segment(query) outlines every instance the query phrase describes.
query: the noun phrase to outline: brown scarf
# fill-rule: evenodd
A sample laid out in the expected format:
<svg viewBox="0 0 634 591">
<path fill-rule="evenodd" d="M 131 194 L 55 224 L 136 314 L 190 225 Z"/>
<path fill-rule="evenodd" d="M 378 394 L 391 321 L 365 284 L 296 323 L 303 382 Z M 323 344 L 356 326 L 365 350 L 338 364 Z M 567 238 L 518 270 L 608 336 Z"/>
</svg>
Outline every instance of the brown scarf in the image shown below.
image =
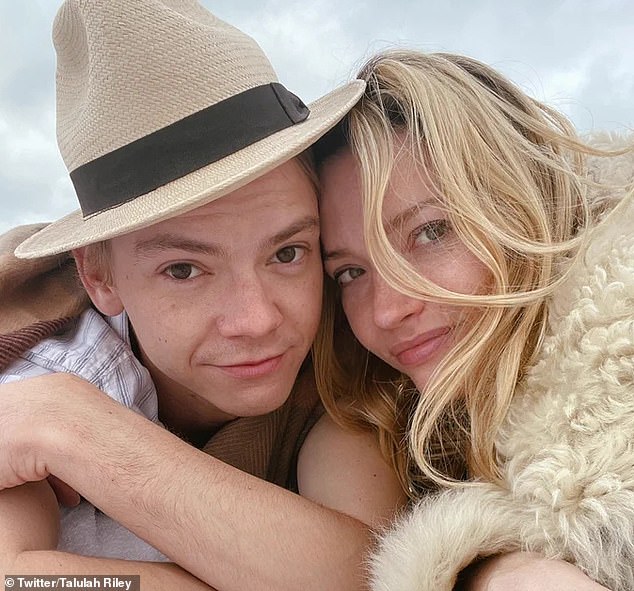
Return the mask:
<svg viewBox="0 0 634 591">
<path fill-rule="evenodd" d="M 0 237 L 0 372 L 4 369 L 9 363 L 38 342 L 60 330 L 71 319 L 88 307 L 89 299 L 79 283 L 73 259 L 69 253 L 45 258 L 28 260 L 18 259 L 13 255 L 13 251 L 18 244 L 41 228 L 42 224 L 15 228 Z"/>
<path fill-rule="evenodd" d="M 73 258 L 69 253 L 50 257 L 30 260 L 18 259 L 12 254 L 16 246 L 43 225 L 19 226 L 0 237 L 0 371 L 4 370 L 10 363 L 41 340 L 55 334 L 90 305 L 90 300 L 79 282 Z M 296 492 L 296 468 L 297 456 L 307 434 L 323 412 L 314 382 L 312 367 L 309 366 L 301 373 L 289 398 L 282 407 L 264 416 L 239 418 L 223 426 L 204 447 L 204 451 L 237 468 Z"/>
</svg>

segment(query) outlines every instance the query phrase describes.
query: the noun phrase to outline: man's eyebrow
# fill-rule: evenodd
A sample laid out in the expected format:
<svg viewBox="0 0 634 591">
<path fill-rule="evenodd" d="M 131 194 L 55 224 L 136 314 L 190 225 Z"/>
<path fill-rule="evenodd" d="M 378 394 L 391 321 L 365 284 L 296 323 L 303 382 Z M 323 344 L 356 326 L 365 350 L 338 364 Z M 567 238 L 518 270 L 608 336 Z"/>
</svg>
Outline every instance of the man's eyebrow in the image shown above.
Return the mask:
<svg viewBox="0 0 634 591">
<path fill-rule="evenodd" d="M 319 229 L 319 218 L 313 215 L 309 215 L 294 222 L 271 237 L 264 240 L 262 246 L 265 248 L 273 247 L 284 242 L 297 234 L 307 230 Z"/>
<path fill-rule="evenodd" d="M 142 256 L 147 256 L 167 250 L 179 250 L 206 255 L 221 256 L 227 252 L 218 245 L 211 243 L 191 239 L 178 235 L 166 233 L 160 233 L 148 239 L 140 241 L 135 244 L 135 254 Z"/>
</svg>

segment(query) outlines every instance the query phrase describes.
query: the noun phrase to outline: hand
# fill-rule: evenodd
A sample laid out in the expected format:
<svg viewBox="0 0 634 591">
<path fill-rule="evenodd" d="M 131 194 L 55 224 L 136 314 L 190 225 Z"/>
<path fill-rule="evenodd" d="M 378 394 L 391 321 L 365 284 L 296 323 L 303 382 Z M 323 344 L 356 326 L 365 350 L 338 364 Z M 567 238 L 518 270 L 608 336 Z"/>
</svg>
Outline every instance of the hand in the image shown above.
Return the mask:
<svg viewBox="0 0 634 591">
<path fill-rule="evenodd" d="M 42 480 L 48 476 L 46 469 L 38 460 L 30 444 L 29 439 L 36 436 L 37 428 L 29 419 L 29 407 L 30 390 L 39 378 L 32 380 L 19 381 L 1 385 L 0 390 L 0 490 L 17 486 L 33 481 Z"/>
<path fill-rule="evenodd" d="M 515 591 L 610 591 L 588 577 L 576 566 L 561 560 L 549 560 L 538 554 L 523 552 L 514 552 L 508 554 L 492 557 L 485 560 L 470 572 L 460 588 L 466 591 L 507 591 L 511 589 Z"/>
<path fill-rule="evenodd" d="M 43 480 L 49 476 L 49 470 L 42 451 L 51 445 L 54 440 L 50 438 L 56 429 L 63 428 L 65 423 L 71 415 L 72 408 L 63 409 L 73 403 L 73 397 L 69 395 L 69 390 L 80 386 L 83 380 L 69 374 L 51 374 L 43 376 L 0 385 L 0 490 L 17 486 L 27 482 Z"/>
</svg>

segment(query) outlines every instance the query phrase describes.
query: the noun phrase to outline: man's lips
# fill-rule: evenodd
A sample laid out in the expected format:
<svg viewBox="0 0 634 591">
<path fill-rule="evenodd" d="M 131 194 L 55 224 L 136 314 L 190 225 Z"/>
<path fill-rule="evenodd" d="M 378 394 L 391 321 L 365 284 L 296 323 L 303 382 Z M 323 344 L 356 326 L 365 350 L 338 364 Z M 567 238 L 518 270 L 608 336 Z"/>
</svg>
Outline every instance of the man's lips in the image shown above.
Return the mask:
<svg viewBox="0 0 634 591">
<path fill-rule="evenodd" d="M 447 336 L 450 332 L 451 328 L 446 326 L 428 331 L 413 339 L 409 339 L 398 343 L 390 349 L 390 354 L 397 359 L 402 366 L 411 366 L 420 364 L 430 358 L 445 341 Z"/>
<path fill-rule="evenodd" d="M 284 353 L 281 354 L 255 360 L 247 360 L 232 364 L 215 364 L 213 365 L 233 377 L 244 378 L 254 378 L 266 376 L 274 372 L 280 366 Z"/>
</svg>

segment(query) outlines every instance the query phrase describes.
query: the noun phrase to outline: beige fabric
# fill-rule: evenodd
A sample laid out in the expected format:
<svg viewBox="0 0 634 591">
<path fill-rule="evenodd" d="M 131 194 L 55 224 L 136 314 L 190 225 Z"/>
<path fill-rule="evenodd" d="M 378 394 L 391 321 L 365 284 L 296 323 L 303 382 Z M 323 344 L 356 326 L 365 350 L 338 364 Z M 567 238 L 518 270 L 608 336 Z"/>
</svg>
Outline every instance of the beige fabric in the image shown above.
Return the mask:
<svg viewBox="0 0 634 591">
<path fill-rule="evenodd" d="M 0 333 L 4 334 L 13 332 L 37 322 L 55 320 L 76 315 L 88 306 L 88 298 L 78 280 L 73 258 L 67 253 L 31 261 L 22 261 L 14 256 L 13 251 L 17 245 L 43 227 L 43 225 L 29 225 L 15 228 L 0 237 L 0 311 Z"/>
</svg>

